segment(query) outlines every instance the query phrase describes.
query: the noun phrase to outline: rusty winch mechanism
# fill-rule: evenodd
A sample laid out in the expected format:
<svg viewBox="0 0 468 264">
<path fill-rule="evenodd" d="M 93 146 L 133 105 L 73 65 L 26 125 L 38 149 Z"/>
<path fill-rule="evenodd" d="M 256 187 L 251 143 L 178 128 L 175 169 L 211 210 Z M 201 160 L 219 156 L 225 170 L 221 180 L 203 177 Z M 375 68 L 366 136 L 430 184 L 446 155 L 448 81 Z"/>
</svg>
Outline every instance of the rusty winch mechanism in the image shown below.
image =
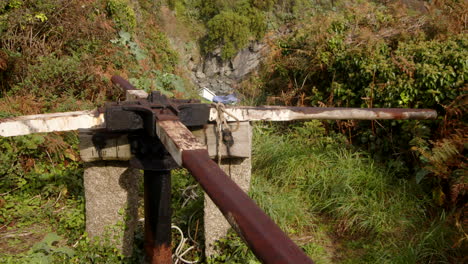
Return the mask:
<svg viewBox="0 0 468 264">
<path fill-rule="evenodd" d="M 132 166 L 144 170 L 145 245 L 146 253 L 152 263 L 171 263 L 172 250 L 171 245 L 171 180 L 170 171 L 182 165 L 190 171 L 211 198 L 218 206 L 237 233 L 247 242 L 258 257 L 266 263 L 313 263 L 296 244 L 285 235 L 282 231 L 219 167 L 209 156 L 207 150 L 199 144 L 191 133 L 185 127 L 199 127 L 208 124 L 210 115 L 210 105 L 201 103 L 197 100 L 190 100 L 170 99 L 158 92 L 151 92 L 147 98 L 135 101 L 114 102 L 105 104 L 104 118 L 106 122 L 105 133 L 127 133 L 134 157 L 130 162 Z M 183 150 L 180 165 L 164 147 L 171 142 L 177 143 L 190 142 L 184 146 L 175 148 Z M 164 140 L 164 136 L 159 137 L 161 124 L 167 124 L 166 131 L 173 129 L 184 133 L 177 135 L 169 135 L 169 140 Z M 113 82 L 129 90 L 133 88 L 129 83 L 122 79 L 113 78 Z"/>
<path fill-rule="evenodd" d="M 127 134 L 134 158 L 130 162 L 131 166 L 144 170 L 145 244 L 145 250 L 150 263 L 171 263 L 171 183 L 170 170 L 184 166 L 192 175 L 219 208 L 233 228 L 244 240 L 261 261 L 268 264 L 285 263 L 314 263 L 220 168 L 209 156 L 205 146 L 199 142 L 187 128 L 203 126 L 219 117 L 218 109 L 197 100 L 170 99 L 158 92 L 152 92 L 147 98 L 130 101 L 107 103 L 104 108 L 99 110 L 27 116 L 0 120 L 0 136 L 14 136 L 42 132 L 63 131 L 79 129 L 94 129 L 93 142 L 97 149 L 105 147 L 105 139 L 114 135 Z M 359 119 L 363 120 L 386 119 L 434 119 L 437 115 L 436 111 L 427 109 L 341 108 L 295 107 L 264 106 L 260 107 L 246 107 L 232 106 L 225 109 L 226 121 L 256 121 L 260 120 L 281 121 L 312 119 Z M 125 90 L 136 89 L 120 76 L 114 76 L 111 81 Z"/>
</svg>

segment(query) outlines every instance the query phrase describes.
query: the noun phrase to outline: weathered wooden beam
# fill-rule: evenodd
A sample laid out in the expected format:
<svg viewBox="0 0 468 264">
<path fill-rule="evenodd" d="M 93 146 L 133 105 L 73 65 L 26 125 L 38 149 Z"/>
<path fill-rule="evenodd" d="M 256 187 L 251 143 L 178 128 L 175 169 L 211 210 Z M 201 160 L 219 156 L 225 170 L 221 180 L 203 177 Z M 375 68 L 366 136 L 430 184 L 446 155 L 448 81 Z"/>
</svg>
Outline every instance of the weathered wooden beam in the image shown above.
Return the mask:
<svg viewBox="0 0 468 264">
<path fill-rule="evenodd" d="M 300 107 L 278 106 L 261 106 L 257 107 L 247 106 L 231 106 L 226 108 L 226 117 L 228 121 L 236 121 L 236 117 L 240 121 L 281 121 L 304 120 L 312 119 L 333 120 L 366 120 L 389 119 L 434 119 L 438 116 L 436 110 L 426 109 L 385 108 L 351 108 L 329 107 Z M 217 110 L 212 107 L 210 114 L 210 121 L 216 120 L 217 114 Z"/>
<path fill-rule="evenodd" d="M 211 158 L 215 158 L 218 154 L 218 146 L 220 149 L 220 154 L 222 158 L 249 158 L 251 154 L 250 148 L 245 146 L 250 146 L 252 138 L 251 128 L 249 122 L 240 122 L 237 130 L 234 129 L 238 126 L 234 123 L 230 123 L 234 144 L 228 149 L 225 144 L 221 141 L 219 147 L 217 143 L 218 135 L 215 124 L 209 124 L 200 129 L 191 130 L 199 142 L 203 143 L 206 147 Z M 93 142 L 93 136 L 95 136 L 95 132 L 91 130 L 80 130 L 80 153 L 81 159 L 85 162 L 89 162 L 107 160 L 113 160 L 128 161 L 133 157 L 131 151 L 127 134 L 115 135 L 110 136 L 105 139 L 105 143 L 103 149 L 98 149 Z"/>
<path fill-rule="evenodd" d="M 58 131 L 66 131 L 82 129 L 98 129 L 105 128 L 104 114 L 95 110 L 89 111 L 82 111 L 58 113 L 33 115 L 23 116 L 10 118 L 0 119 L 0 136 L 7 137 L 24 135 L 36 133 L 44 133 Z"/>
<path fill-rule="evenodd" d="M 104 148 L 100 149 L 96 147 L 93 141 L 93 137 L 95 136 L 95 132 L 91 130 L 85 130 L 87 131 L 79 130 L 79 137 L 80 141 L 79 144 L 80 156 L 82 161 L 86 162 L 103 161 L 110 160 L 129 161 L 132 157 L 131 149 L 128 140 L 128 134 L 115 135 L 107 137 L 105 140 Z"/>
<path fill-rule="evenodd" d="M 166 121 L 158 121 L 156 124 L 156 133 L 162 143 L 177 163 L 178 165 L 182 165 L 182 152 L 188 150 L 206 150 L 206 147 L 198 141 L 194 135 L 183 124 L 178 121 L 172 120 L 168 120 Z"/>
<path fill-rule="evenodd" d="M 320 119 L 339 120 L 337 119 L 350 120 L 402 119 L 434 119 L 438 116 L 435 110 L 425 109 L 381 108 L 340 108 L 298 107 L 266 106 L 255 107 L 230 106 L 226 110 L 226 117 L 229 122 L 238 121 L 286 121 L 297 120 Z M 59 131 L 65 131 L 81 129 L 99 129 L 105 127 L 104 114 L 94 109 L 94 111 L 84 111 L 34 115 L 3 119 L 0 120 L 0 136 L 15 136 L 35 133 Z M 215 121 L 217 116 L 216 108 L 211 108 L 209 121 Z M 135 94 L 135 98 L 140 98 L 145 95 L 142 93 Z M 133 90 L 137 93 L 141 91 Z"/>
</svg>

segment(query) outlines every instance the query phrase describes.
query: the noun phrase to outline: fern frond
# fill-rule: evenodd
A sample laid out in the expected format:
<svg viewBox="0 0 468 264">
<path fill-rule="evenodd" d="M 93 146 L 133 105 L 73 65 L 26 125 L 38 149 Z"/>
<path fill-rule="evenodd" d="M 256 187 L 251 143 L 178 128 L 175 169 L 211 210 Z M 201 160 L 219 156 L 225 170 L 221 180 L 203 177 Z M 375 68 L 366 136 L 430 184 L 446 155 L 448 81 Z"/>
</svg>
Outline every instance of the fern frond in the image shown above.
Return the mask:
<svg viewBox="0 0 468 264">
<path fill-rule="evenodd" d="M 451 139 L 443 139 L 442 142 L 437 142 L 435 146 L 432 150 L 432 155 L 430 158 L 431 162 L 436 163 L 444 163 L 447 161 L 460 154 L 458 150 L 458 144 Z"/>
</svg>

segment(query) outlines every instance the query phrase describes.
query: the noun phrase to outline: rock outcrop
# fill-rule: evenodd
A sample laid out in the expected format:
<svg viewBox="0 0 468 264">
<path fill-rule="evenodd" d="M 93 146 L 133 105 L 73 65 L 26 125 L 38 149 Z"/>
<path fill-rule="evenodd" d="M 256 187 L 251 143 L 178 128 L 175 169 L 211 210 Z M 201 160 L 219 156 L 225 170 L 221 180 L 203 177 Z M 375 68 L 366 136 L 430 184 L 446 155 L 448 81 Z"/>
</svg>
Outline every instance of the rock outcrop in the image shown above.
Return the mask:
<svg viewBox="0 0 468 264">
<path fill-rule="evenodd" d="M 252 72 L 258 68 L 262 59 L 262 54 L 266 47 L 264 43 L 252 42 L 249 46 L 241 50 L 230 60 L 223 60 L 221 57 L 221 50 L 218 49 L 202 58 L 198 64 L 193 64 L 192 73 L 192 78 L 194 82 L 200 89 L 207 88 L 209 89 L 218 95 L 224 95 L 232 93 L 236 84 L 243 80 Z"/>
</svg>

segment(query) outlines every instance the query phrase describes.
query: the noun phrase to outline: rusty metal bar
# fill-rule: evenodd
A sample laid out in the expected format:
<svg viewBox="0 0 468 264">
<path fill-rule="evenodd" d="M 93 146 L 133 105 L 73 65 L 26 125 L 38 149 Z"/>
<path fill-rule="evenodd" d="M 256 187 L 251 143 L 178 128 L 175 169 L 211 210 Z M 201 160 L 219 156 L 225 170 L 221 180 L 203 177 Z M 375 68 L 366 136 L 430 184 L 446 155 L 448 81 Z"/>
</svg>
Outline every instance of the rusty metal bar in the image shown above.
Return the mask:
<svg viewBox="0 0 468 264">
<path fill-rule="evenodd" d="M 313 263 L 297 245 L 255 204 L 246 193 L 241 190 L 221 169 L 216 163 L 211 160 L 206 149 L 183 124 L 175 120 L 164 120 L 156 122 L 156 132 L 161 142 L 177 163 L 188 169 L 200 184 L 204 190 L 218 207 L 236 232 L 243 238 L 258 258 L 264 263 L 270 264 L 297 263 Z"/>
<path fill-rule="evenodd" d="M 137 90 L 137 88 L 136 88 L 128 82 L 128 81 L 121 77 L 117 75 L 115 75 L 111 77 L 111 82 L 116 85 L 120 86 L 124 91 L 131 90 Z"/>
<path fill-rule="evenodd" d="M 170 170 L 153 171 L 145 170 L 144 173 L 144 200 L 145 222 L 145 238 L 144 247 L 149 264 L 172 264 L 171 234 L 171 217 L 172 213 L 171 206 L 171 179 Z"/>
<path fill-rule="evenodd" d="M 187 150 L 182 153 L 183 166 L 189 170 L 224 215 L 233 228 L 246 242 L 259 260 L 267 264 L 304 264 L 313 262 L 246 194 L 224 173 L 216 163 L 211 160 L 206 150 Z"/>
</svg>

